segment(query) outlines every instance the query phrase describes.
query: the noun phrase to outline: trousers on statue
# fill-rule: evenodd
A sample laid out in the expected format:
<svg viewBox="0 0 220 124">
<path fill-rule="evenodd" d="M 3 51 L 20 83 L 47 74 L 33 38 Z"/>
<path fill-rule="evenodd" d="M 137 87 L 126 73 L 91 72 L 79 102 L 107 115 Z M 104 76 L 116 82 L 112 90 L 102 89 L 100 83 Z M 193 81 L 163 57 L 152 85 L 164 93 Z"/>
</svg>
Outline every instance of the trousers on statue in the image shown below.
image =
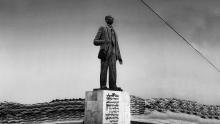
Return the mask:
<svg viewBox="0 0 220 124">
<path fill-rule="evenodd" d="M 117 78 L 116 74 L 117 76 L 116 72 L 117 74 L 116 69 L 116 59 L 115 55 L 111 55 L 110 57 L 105 60 L 101 60 L 101 66 L 100 81 L 100 86 L 101 88 L 106 87 L 107 79 L 107 72 L 109 69 L 109 88 L 112 89 L 116 87 L 117 87 L 116 84 L 116 78 Z"/>
</svg>

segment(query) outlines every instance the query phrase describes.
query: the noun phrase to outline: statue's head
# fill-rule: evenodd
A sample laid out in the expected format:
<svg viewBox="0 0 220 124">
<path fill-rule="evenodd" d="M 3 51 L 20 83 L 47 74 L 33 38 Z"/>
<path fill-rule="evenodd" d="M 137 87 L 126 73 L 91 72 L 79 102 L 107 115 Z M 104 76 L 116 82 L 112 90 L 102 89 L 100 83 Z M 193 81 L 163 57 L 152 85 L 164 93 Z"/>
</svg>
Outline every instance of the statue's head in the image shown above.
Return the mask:
<svg viewBox="0 0 220 124">
<path fill-rule="evenodd" d="M 105 20 L 108 25 L 112 25 L 114 21 L 114 18 L 110 15 L 106 16 L 105 15 Z"/>
</svg>

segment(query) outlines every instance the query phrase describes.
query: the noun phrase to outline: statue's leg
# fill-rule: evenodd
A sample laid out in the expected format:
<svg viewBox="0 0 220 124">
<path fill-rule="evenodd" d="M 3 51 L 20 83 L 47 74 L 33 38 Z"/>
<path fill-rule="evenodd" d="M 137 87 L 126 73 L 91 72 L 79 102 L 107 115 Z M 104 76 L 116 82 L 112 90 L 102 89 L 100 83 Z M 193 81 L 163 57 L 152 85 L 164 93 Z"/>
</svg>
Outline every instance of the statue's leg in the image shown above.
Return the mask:
<svg viewBox="0 0 220 124">
<path fill-rule="evenodd" d="M 105 88 L 106 87 L 107 77 L 107 76 L 108 62 L 105 60 L 101 60 L 101 65 L 100 78 L 100 88 Z"/>
<path fill-rule="evenodd" d="M 117 88 L 116 83 L 117 76 L 116 65 L 116 59 L 113 57 L 109 62 L 109 88 L 113 90 L 115 90 Z"/>
</svg>

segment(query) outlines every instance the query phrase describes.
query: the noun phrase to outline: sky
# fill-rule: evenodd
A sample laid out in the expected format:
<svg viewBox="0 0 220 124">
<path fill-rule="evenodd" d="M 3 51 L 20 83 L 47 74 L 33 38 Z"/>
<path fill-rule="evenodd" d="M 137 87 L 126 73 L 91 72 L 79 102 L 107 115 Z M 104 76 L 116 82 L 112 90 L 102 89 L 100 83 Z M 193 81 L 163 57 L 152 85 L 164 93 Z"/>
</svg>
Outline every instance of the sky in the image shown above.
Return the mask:
<svg viewBox="0 0 220 124">
<path fill-rule="evenodd" d="M 56 99 L 73 98 L 85 98 L 85 91 L 89 91 L 99 87 L 100 61 L 97 57 L 98 55 L 99 47 L 93 45 L 93 40 L 100 26 L 105 26 L 104 17 L 110 14 L 115 18 L 114 27 L 118 35 L 120 49 L 123 61 L 123 65 L 117 64 L 117 85 L 121 87 L 132 95 L 138 96 L 142 98 L 163 97 L 171 97 L 196 101 L 206 104 L 220 104 L 220 84 L 220 74 L 201 57 L 155 15 L 138 0 L 45 0 L 0 0 L 0 101 L 8 101 L 29 104 L 33 103 L 46 102 Z M 220 69 L 220 42 L 218 41 L 220 28 L 220 1 L 216 0 L 145 0 L 148 4 L 181 34 L 188 40 L 211 61 Z"/>
</svg>

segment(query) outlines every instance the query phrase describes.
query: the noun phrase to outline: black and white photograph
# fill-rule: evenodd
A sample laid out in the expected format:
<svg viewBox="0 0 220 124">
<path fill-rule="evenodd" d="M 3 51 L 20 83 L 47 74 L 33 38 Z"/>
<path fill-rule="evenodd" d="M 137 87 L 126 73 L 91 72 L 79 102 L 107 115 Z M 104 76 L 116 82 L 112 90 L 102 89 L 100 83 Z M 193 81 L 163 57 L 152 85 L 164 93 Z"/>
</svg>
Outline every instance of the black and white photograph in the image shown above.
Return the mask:
<svg viewBox="0 0 220 124">
<path fill-rule="evenodd" d="M 215 0 L 0 0 L 0 124 L 220 124 L 220 0 Z"/>
</svg>

